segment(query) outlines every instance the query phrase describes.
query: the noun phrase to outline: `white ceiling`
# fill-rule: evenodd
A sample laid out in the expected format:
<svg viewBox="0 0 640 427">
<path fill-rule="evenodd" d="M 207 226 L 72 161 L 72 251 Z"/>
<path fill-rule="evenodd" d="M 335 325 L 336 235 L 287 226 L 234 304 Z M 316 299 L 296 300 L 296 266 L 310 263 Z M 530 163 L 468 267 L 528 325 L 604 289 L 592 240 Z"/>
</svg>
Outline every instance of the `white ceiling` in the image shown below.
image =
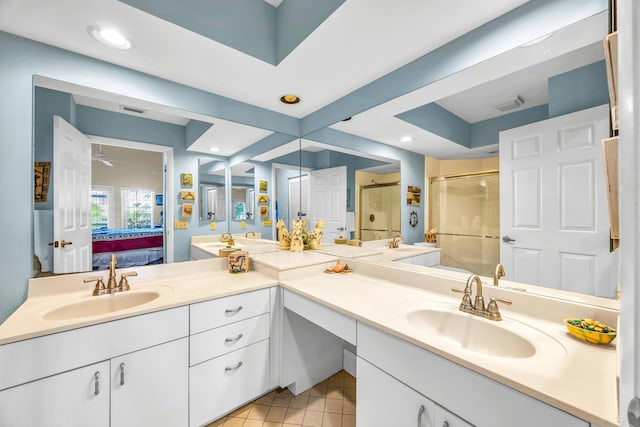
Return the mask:
<svg viewBox="0 0 640 427">
<path fill-rule="evenodd" d="M 445 2 L 403 0 L 392 2 L 380 0 L 348 0 L 276 67 L 114 0 L 0 0 L 0 29 L 15 34 L 288 115 L 301 118 L 315 111 L 486 22 L 526 2 L 522 0 L 494 0 L 487 2 L 460 0 Z M 544 58 L 554 58 L 575 49 L 576 44 L 590 45 L 606 31 L 606 16 L 599 16 L 575 31 L 581 36 L 569 43 L 555 35 L 540 47 L 513 50 L 494 59 L 359 114 L 350 121 L 335 123 L 334 128 L 420 153 L 441 157 L 483 157 L 491 147 L 481 150 L 469 150 L 394 118 L 398 113 L 435 101 L 470 122 L 491 116 L 485 104 L 501 90 L 523 94 L 527 107 L 544 102 L 541 86 L 545 72 L 558 72 L 551 63 L 535 68 L 538 81 L 523 71 Z M 233 137 L 234 144 L 219 155 L 228 156 L 271 133 L 226 121 L 153 105 L 140 105 L 136 100 L 117 95 L 85 93 L 78 103 L 90 105 L 92 96 L 109 101 L 111 105 L 101 104 L 103 108 L 118 110 L 124 104 L 145 109 L 149 118 L 178 122 L 193 119 L 214 123 L 213 128 L 190 149 L 208 153 L 209 147 Z M 96 24 L 118 27 L 133 41 L 134 49 L 123 51 L 99 45 L 87 32 L 87 27 Z M 303 99 L 298 105 L 283 105 L 278 98 L 285 93 L 295 93 Z M 582 55 L 580 63 L 599 59 L 595 49 Z M 408 133 L 414 137 L 414 143 L 402 144 L 398 139 Z M 579 66 L 573 58 L 562 66 Z M 280 0 L 265 0 L 277 7 Z M 508 75 L 518 72 L 518 77 L 509 79 Z M 156 109 L 161 116 L 153 116 Z"/>
</svg>

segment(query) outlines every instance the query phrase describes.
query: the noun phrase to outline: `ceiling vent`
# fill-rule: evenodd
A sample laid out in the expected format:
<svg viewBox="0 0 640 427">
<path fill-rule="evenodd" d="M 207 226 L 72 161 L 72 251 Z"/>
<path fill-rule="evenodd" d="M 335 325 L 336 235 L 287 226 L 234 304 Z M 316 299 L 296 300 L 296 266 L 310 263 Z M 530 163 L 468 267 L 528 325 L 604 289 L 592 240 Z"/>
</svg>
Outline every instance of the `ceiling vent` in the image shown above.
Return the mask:
<svg viewBox="0 0 640 427">
<path fill-rule="evenodd" d="M 519 95 L 514 96 L 516 97 L 510 99 L 493 104 L 493 107 L 500 111 L 505 112 L 516 109 L 524 104 L 524 99 Z"/>
</svg>

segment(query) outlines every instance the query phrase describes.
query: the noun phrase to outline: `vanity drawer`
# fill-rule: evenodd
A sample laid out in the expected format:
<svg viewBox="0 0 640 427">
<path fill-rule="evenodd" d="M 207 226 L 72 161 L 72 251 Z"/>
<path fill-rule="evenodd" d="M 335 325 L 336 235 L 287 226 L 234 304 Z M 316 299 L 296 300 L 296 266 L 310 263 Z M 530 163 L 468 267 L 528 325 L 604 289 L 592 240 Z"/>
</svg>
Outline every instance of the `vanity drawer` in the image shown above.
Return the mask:
<svg viewBox="0 0 640 427">
<path fill-rule="evenodd" d="M 269 373 L 269 340 L 264 340 L 192 367 L 189 370 L 190 384 L 190 426 L 201 426 L 223 415 L 266 392 L 270 388 Z"/>
<path fill-rule="evenodd" d="M 241 321 L 190 336 L 190 366 L 203 362 L 265 339 L 269 338 L 270 330 L 269 314 L 267 313 Z"/>
<path fill-rule="evenodd" d="M 190 305 L 190 334 L 194 334 L 259 315 L 270 312 L 270 306 L 269 289 L 262 289 L 256 291 L 230 296 Z"/>
<path fill-rule="evenodd" d="M 356 321 L 352 318 L 318 303 L 310 300 L 286 289 L 284 291 L 284 307 L 292 311 L 348 342 L 356 346 Z"/>
</svg>

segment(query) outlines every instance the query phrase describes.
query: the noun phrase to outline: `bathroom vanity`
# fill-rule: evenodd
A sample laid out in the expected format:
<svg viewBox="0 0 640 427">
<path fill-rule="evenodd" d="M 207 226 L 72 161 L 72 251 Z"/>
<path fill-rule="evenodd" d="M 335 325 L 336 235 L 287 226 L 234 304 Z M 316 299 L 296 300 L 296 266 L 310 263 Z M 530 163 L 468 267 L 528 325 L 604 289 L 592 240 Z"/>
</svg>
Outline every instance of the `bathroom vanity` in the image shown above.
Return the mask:
<svg viewBox="0 0 640 427">
<path fill-rule="evenodd" d="M 449 426 L 618 426 L 617 375 L 616 345 L 594 347 L 577 340 L 565 333 L 563 317 L 592 317 L 615 326 L 618 310 L 589 301 L 573 302 L 560 298 L 485 286 L 485 295 L 511 299 L 513 306 L 501 308 L 504 321 L 492 321 L 457 310 L 461 298 L 449 289 L 464 287 L 464 281 L 454 274 L 433 275 L 430 269 L 383 261 L 368 262 L 366 256 L 347 259 L 315 251 L 296 253 L 281 251 L 253 255 L 250 273 L 228 274 L 224 258 L 137 268 L 138 277 L 130 281 L 132 290 L 114 295 L 91 296 L 91 285 L 81 284 L 85 274 L 31 280 L 28 299 L 0 328 L 0 366 L 11 367 L 0 372 L 0 425 L 23 426 L 41 425 L 114 426 L 127 425 L 202 426 L 277 387 L 289 387 L 295 395 L 343 368 L 357 374 L 357 424 L 363 427 L 398 425 Z M 325 274 L 336 261 L 350 263 L 352 274 Z M 93 301 L 111 301 L 117 304 L 109 308 Z M 126 297 L 121 307 L 116 300 L 128 294 L 146 296 Z M 100 312 L 92 315 L 82 310 L 87 306 Z"/>
</svg>

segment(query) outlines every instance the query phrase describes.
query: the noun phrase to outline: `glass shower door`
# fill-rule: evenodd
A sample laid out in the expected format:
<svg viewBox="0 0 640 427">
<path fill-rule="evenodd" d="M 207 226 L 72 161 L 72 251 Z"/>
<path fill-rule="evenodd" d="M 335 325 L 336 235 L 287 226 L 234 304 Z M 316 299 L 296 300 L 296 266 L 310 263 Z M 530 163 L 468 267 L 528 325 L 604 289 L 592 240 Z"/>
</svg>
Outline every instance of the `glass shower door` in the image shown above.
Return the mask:
<svg viewBox="0 0 640 427">
<path fill-rule="evenodd" d="M 430 193 L 430 212 L 431 223 L 437 233 L 437 245 L 441 250 L 441 265 L 451 267 L 486 276 L 492 276 L 496 265 L 499 261 L 500 204 L 499 193 L 499 177 L 498 172 L 485 173 L 434 178 L 431 182 Z"/>
</svg>

